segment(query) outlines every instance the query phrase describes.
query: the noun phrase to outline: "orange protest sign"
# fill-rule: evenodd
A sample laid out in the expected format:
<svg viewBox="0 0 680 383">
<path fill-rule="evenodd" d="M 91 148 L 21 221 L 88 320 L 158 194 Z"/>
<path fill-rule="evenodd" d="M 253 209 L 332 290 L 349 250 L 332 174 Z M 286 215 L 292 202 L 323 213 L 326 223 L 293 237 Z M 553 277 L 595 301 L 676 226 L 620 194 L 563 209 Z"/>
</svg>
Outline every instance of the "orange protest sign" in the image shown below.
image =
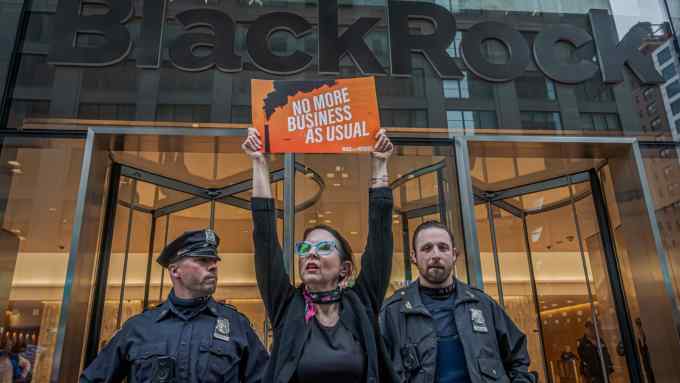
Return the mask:
<svg viewBox="0 0 680 383">
<path fill-rule="evenodd" d="M 380 126 L 375 87 L 375 81 L 373 77 L 320 80 L 252 80 L 251 85 L 253 126 L 259 131 L 265 152 L 276 153 L 292 152 L 299 153 L 339 153 L 372 151 L 376 134 Z"/>
</svg>

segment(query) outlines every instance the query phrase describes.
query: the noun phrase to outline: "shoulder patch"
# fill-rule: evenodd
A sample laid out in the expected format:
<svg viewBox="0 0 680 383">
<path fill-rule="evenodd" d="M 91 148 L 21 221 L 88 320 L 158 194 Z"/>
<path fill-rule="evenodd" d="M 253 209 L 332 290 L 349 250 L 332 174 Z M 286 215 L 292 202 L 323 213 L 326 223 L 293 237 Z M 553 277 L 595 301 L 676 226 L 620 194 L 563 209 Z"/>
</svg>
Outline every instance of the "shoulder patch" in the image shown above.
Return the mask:
<svg viewBox="0 0 680 383">
<path fill-rule="evenodd" d="M 402 288 L 398 290 L 392 295 L 383 302 L 383 306 L 388 306 L 400 301 L 401 301 L 402 297 L 405 296 L 406 292 L 405 293 L 405 288 Z"/>
</svg>

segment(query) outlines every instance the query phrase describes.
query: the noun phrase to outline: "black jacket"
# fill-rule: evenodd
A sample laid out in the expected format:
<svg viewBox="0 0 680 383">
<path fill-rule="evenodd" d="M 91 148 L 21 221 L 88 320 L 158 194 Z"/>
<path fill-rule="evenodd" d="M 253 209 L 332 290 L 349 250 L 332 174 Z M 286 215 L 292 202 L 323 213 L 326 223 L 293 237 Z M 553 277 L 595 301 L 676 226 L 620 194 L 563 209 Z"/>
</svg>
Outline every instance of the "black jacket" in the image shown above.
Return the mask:
<svg viewBox="0 0 680 383">
<path fill-rule="evenodd" d="M 464 349 L 467 368 L 472 383 L 492 382 L 534 383 L 534 377 L 527 371 L 530 361 L 526 345 L 526 337 L 496 302 L 480 290 L 471 287 L 456 280 L 455 285 L 456 296 L 454 306 L 455 323 Z M 437 346 L 437 336 L 432 317 L 422 302 L 419 290 L 419 283 L 415 282 L 399 290 L 385 302 L 380 314 L 380 325 L 385 344 L 400 382 L 419 383 L 434 383 L 436 376 Z"/>
<path fill-rule="evenodd" d="M 305 304 L 301 288 L 294 288 L 284 268 L 282 251 L 277 238 L 273 199 L 253 198 L 252 205 L 254 225 L 255 263 L 258 286 L 269 318 L 272 324 L 274 340 L 269 364 L 264 379 L 269 383 L 288 383 L 293 378 L 304 346 L 310 331 L 310 324 L 305 322 Z M 380 306 L 389 283 L 393 250 L 392 225 L 391 215 L 393 203 L 391 188 L 377 188 L 369 191 L 369 233 L 366 248 L 361 260 L 362 268 L 354 286 L 345 290 L 341 303 L 340 321 L 360 340 L 366 359 L 366 383 L 389 382 L 388 363 L 380 337 L 377 321 Z"/>
<path fill-rule="evenodd" d="M 239 313 L 231 306 L 218 303 L 211 299 L 201 313 L 186 319 L 169 300 L 153 309 L 144 312 L 129 319 L 83 372 L 80 379 L 80 383 L 99 382 L 122 382 L 126 377 L 128 383 L 143 383 L 159 381 L 153 379 L 154 374 L 159 375 L 171 371 L 176 372 L 174 382 L 191 383 L 195 382 L 210 383 L 260 383 L 267 360 L 267 353 L 246 317 Z M 221 332 L 218 331 L 217 323 L 223 324 Z"/>
</svg>

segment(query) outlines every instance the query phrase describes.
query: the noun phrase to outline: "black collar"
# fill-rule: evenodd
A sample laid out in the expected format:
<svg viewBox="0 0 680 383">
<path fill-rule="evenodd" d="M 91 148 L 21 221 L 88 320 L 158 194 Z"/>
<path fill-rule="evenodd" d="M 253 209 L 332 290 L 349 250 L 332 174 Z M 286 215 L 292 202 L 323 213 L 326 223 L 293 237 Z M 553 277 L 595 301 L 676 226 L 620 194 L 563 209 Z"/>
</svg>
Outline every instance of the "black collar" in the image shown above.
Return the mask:
<svg viewBox="0 0 680 383">
<path fill-rule="evenodd" d="M 402 300 L 400 311 L 407 314 L 419 314 L 430 315 L 422 302 L 419 289 L 419 283 L 414 281 L 397 293 L 401 295 L 401 302 Z M 476 302 L 480 300 L 471 289 L 465 284 L 454 278 L 454 284 L 456 292 L 456 297 L 454 306 L 469 302 Z"/>
<path fill-rule="evenodd" d="M 420 291 L 421 293 L 430 297 L 436 300 L 444 300 L 450 298 L 454 294 L 455 290 L 455 283 L 445 287 L 436 288 L 432 288 L 424 286 L 418 282 Z"/>
<path fill-rule="evenodd" d="M 205 312 L 209 313 L 217 317 L 219 316 L 218 303 L 210 296 L 201 299 L 205 299 L 205 303 L 198 307 L 194 315 L 187 316 L 183 308 L 174 304 L 173 301 L 169 295 L 167 300 L 158 306 L 157 309 L 159 312 L 155 319 L 156 323 L 165 318 L 171 313 L 185 320 L 189 320 L 198 313 Z"/>
</svg>

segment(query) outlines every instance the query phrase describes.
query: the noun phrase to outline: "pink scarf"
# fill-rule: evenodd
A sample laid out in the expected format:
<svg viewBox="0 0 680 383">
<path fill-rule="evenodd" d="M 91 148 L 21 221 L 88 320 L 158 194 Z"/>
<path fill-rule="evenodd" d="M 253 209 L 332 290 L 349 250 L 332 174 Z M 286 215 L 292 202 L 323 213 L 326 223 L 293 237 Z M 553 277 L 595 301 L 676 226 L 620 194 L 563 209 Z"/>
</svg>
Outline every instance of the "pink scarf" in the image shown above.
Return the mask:
<svg viewBox="0 0 680 383">
<path fill-rule="evenodd" d="M 317 313 L 316 308 L 309 293 L 306 288 L 303 288 L 303 295 L 305 303 L 305 322 L 308 323 L 310 319 L 314 317 Z"/>
<path fill-rule="evenodd" d="M 309 292 L 306 287 L 303 287 L 303 295 L 305 303 L 305 322 L 307 323 L 310 319 L 316 315 L 317 311 L 315 303 L 322 304 L 328 304 L 340 301 L 342 296 L 342 288 L 340 287 L 334 290 L 328 292 L 314 293 Z"/>
</svg>

